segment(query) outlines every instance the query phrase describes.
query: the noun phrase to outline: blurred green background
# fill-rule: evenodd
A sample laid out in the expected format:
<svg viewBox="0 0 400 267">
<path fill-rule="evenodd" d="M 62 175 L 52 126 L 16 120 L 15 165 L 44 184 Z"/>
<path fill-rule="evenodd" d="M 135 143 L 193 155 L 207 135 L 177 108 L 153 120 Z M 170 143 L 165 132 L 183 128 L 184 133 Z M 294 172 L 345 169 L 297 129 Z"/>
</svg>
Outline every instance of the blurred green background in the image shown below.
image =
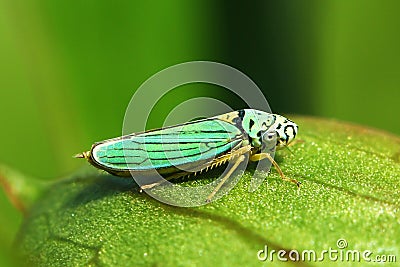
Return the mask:
<svg viewBox="0 0 400 267">
<path fill-rule="evenodd" d="M 31 176 L 46 180 L 69 174 L 86 163 L 70 157 L 76 153 L 89 148 L 93 142 L 120 135 L 124 112 L 134 91 L 153 74 L 171 65 L 191 60 L 207 60 L 225 63 L 246 73 L 263 91 L 275 113 L 291 114 L 306 114 L 344 120 L 383 129 L 400 135 L 399 111 L 400 87 L 400 36 L 399 1 L 261 1 L 256 3 L 204 1 L 137 2 L 133 1 L 70 1 L 48 0 L 24 1 L 0 0 L 0 106 L 1 120 L 0 143 L 1 147 L 0 162 Z M 244 107 L 241 101 L 222 89 L 204 85 L 176 88 L 158 107 L 157 114 L 167 113 L 179 102 L 195 96 L 210 96 L 221 99 L 234 108 Z M 1 192 L 0 197 L 1 218 L 0 239 L 0 266 L 12 265 L 8 251 L 22 218 Z M 151 116 L 150 126 L 160 126 L 163 118 Z"/>
</svg>

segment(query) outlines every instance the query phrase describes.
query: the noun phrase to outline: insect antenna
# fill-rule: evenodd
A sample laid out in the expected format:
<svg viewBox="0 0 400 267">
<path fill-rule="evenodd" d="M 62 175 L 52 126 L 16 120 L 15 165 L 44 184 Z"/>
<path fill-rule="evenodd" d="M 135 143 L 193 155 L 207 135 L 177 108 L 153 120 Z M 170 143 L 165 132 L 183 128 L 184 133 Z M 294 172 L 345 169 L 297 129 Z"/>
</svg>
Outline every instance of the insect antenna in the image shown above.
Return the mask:
<svg viewBox="0 0 400 267">
<path fill-rule="evenodd" d="M 280 140 L 279 139 L 280 144 L 284 146 L 293 156 L 295 155 L 293 151 L 292 153 L 292 151 L 287 144 L 286 144 Z"/>
</svg>

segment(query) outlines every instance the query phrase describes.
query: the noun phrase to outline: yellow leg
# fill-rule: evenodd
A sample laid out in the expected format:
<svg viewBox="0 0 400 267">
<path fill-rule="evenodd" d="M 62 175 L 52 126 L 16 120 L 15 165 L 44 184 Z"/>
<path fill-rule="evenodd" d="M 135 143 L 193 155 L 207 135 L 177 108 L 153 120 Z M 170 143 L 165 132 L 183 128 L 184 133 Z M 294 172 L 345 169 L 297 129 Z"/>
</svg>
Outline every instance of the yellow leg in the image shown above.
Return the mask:
<svg viewBox="0 0 400 267">
<path fill-rule="evenodd" d="M 140 186 L 140 192 L 141 192 L 146 189 L 151 189 L 162 184 L 167 181 L 178 178 L 182 177 L 191 173 L 188 172 L 182 172 L 178 173 L 172 174 L 157 182 Z"/>
<path fill-rule="evenodd" d="M 150 189 L 163 183 L 166 180 L 162 180 L 162 181 L 150 184 L 148 184 L 140 186 L 140 194 L 143 190 Z"/>
<path fill-rule="evenodd" d="M 268 159 L 274 166 L 277 171 L 283 180 L 291 182 L 295 184 L 299 187 L 300 187 L 301 183 L 298 181 L 294 179 L 288 178 L 286 177 L 279 166 L 276 162 L 271 156 L 270 154 L 266 153 L 258 153 L 260 154 L 255 154 L 250 156 L 250 160 L 253 161 L 259 161 L 264 159 Z"/>
<path fill-rule="evenodd" d="M 180 173 L 171 174 L 170 176 L 166 177 L 158 182 L 153 183 L 140 186 L 140 192 L 141 192 L 146 189 L 150 189 L 162 184 L 163 183 L 167 180 L 168 181 L 177 178 L 183 177 L 183 176 L 192 174 L 196 176 L 196 175 L 199 171 L 200 173 L 205 169 L 212 169 L 219 166 L 232 159 L 236 157 L 241 157 L 238 155 L 243 155 L 251 150 L 251 148 L 248 144 L 247 146 L 242 147 L 237 150 L 225 155 L 219 157 L 213 160 L 214 161 L 210 164 L 203 164 L 205 165 L 197 169 L 199 170 L 193 171 L 188 170 Z"/>
<path fill-rule="evenodd" d="M 251 145 L 247 145 L 227 154 L 214 159 L 212 163 L 208 163 L 203 166 L 199 168 L 195 168 L 198 170 L 192 172 L 188 170 L 184 172 L 178 173 L 173 174 L 158 182 L 140 186 L 140 192 L 147 189 L 151 189 L 163 183 L 172 179 L 179 178 L 183 176 L 192 174 L 196 175 L 199 171 L 200 173 L 204 170 L 208 170 L 221 165 L 230 160 L 235 161 L 234 165 L 232 167 L 217 186 L 213 191 L 207 198 L 205 201 L 210 202 L 212 198 L 237 168 L 241 162 L 245 159 L 243 155 L 247 153 L 251 150 Z"/>
<path fill-rule="evenodd" d="M 211 202 L 211 200 L 220 189 L 222 186 L 232 174 L 238 167 L 240 164 L 240 163 L 244 161 L 245 157 L 242 155 L 238 157 L 235 162 L 231 168 L 227 173 L 222 179 L 220 183 L 216 186 L 209 196 L 207 197 L 206 202 Z"/>
</svg>

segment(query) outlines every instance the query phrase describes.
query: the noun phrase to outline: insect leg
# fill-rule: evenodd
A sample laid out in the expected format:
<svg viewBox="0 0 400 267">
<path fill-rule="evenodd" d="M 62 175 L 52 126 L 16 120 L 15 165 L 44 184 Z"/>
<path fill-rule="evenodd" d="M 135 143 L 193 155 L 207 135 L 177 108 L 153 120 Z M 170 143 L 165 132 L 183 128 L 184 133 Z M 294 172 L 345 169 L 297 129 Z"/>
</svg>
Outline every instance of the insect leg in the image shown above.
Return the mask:
<svg viewBox="0 0 400 267">
<path fill-rule="evenodd" d="M 150 189 L 163 183 L 170 180 L 182 177 L 186 175 L 195 175 L 203 170 L 207 170 L 221 165 L 230 160 L 235 160 L 235 164 L 233 166 L 228 172 L 227 174 L 218 185 L 210 195 L 207 199 L 207 202 L 210 202 L 212 197 L 213 197 L 226 181 L 237 168 L 241 162 L 243 162 L 244 158 L 244 154 L 248 153 L 251 149 L 251 145 L 246 145 L 241 147 L 236 150 L 229 153 L 221 156 L 215 159 L 210 163 L 206 163 L 199 167 L 196 167 L 193 171 L 188 170 L 172 174 L 166 177 L 162 180 L 154 183 L 143 185 L 140 188 L 141 191 L 146 189 Z"/>
<path fill-rule="evenodd" d="M 240 155 L 236 160 L 232 167 L 222 179 L 221 181 L 214 189 L 207 198 L 206 201 L 207 203 L 211 202 L 211 200 L 214 196 L 219 190 L 222 186 L 232 174 L 238 167 L 239 166 L 241 162 L 243 162 L 245 158 L 244 155 Z"/>
<path fill-rule="evenodd" d="M 291 182 L 295 184 L 299 187 L 300 187 L 301 183 L 298 181 L 294 179 L 288 178 L 286 177 L 281 169 L 277 163 L 271 156 L 270 154 L 266 153 L 260 153 L 252 155 L 250 157 L 251 162 L 252 161 L 259 161 L 264 159 L 268 159 L 274 166 L 277 171 L 283 180 Z"/>
<path fill-rule="evenodd" d="M 162 180 L 159 182 L 149 184 L 143 185 L 140 186 L 140 192 L 144 191 L 142 190 L 150 189 L 163 183 L 166 180 Z"/>
<path fill-rule="evenodd" d="M 187 172 L 180 172 L 168 176 L 161 180 L 157 182 L 140 186 L 140 192 L 141 192 L 146 189 L 150 189 L 156 186 L 160 185 L 165 182 L 170 180 L 182 177 L 191 173 Z"/>
</svg>

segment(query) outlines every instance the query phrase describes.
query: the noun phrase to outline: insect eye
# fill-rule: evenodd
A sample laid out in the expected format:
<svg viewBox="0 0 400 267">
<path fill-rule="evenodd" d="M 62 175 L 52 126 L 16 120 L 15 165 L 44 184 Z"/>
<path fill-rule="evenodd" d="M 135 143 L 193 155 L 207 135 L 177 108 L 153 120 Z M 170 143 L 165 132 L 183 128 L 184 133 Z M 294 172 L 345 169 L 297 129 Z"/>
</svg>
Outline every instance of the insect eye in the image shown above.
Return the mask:
<svg viewBox="0 0 400 267">
<path fill-rule="evenodd" d="M 275 139 L 276 139 L 277 134 L 275 133 L 277 132 L 266 132 L 263 136 L 264 141 L 271 141 Z"/>
</svg>

